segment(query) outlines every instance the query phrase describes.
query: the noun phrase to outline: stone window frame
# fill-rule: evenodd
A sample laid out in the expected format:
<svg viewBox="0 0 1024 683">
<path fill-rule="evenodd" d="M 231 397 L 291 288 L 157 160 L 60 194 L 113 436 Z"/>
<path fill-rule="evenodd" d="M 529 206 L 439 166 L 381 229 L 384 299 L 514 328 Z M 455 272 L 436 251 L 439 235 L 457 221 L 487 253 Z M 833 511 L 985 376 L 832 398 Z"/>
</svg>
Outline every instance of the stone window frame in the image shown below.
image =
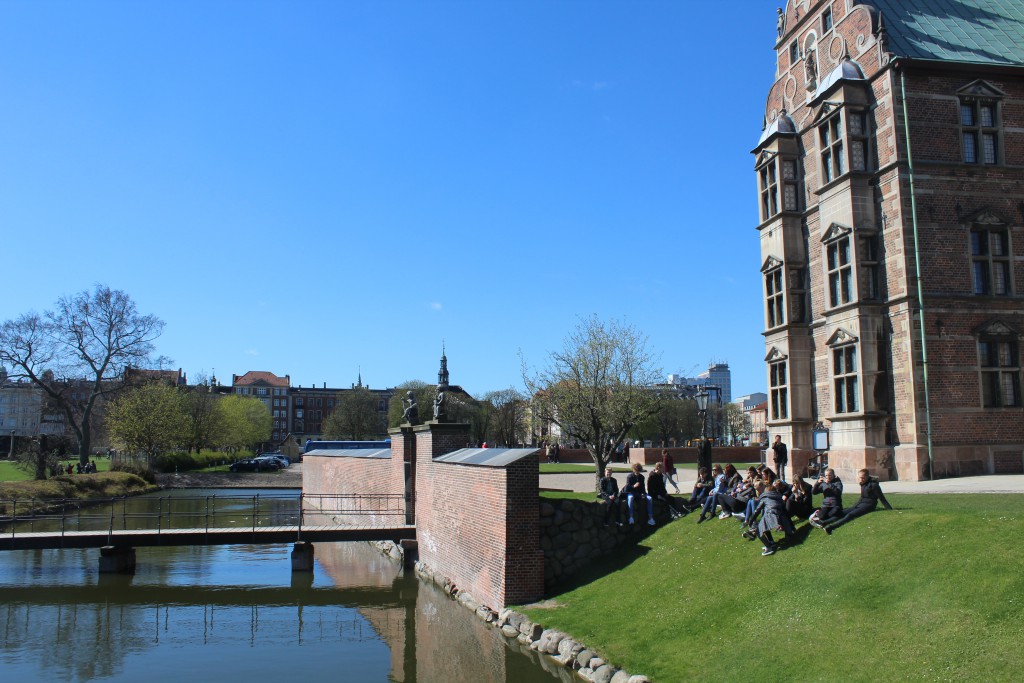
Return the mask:
<svg viewBox="0 0 1024 683">
<path fill-rule="evenodd" d="M 845 158 L 845 147 L 842 108 L 838 106 L 833 112 L 817 123 L 817 137 L 823 185 L 837 180 L 848 172 L 849 168 Z"/>
<path fill-rule="evenodd" d="M 765 308 L 765 319 L 766 329 L 772 329 L 780 327 L 787 323 L 786 311 L 784 263 L 779 259 L 773 256 L 769 256 L 764 263 L 761 270 L 763 275 Z"/>
<path fill-rule="evenodd" d="M 840 328 L 829 339 L 826 344 L 830 351 L 829 358 L 829 375 L 831 379 L 832 397 L 832 406 L 835 415 L 851 415 L 863 413 L 863 398 L 860 393 L 861 389 L 860 346 L 859 339 L 847 330 Z"/>
<path fill-rule="evenodd" d="M 756 168 L 758 176 L 758 183 L 760 203 L 761 221 L 767 221 L 780 213 L 779 176 L 779 170 L 776 165 L 777 153 L 766 150 L 762 155 Z"/>
<path fill-rule="evenodd" d="M 825 304 L 828 309 L 836 309 L 855 302 L 857 288 L 855 278 L 857 261 L 852 227 L 833 222 L 823 235 L 821 240 L 823 247 L 822 263 L 824 271 L 825 293 Z"/>
<path fill-rule="evenodd" d="M 1005 97 L 1004 93 L 987 82 L 979 79 L 972 82 L 957 91 L 958 109 L 958 121 L 960 129 L 961 157 L 965 164 L 988 166 L 1004 164 L 1002 112 L 1002 102 Z"/>
<path fill-rule="evenodd" d="M 1019 332 L 999 320 L 993 320 L 975 331 L 977 347 L 980 405 L 984 409 L 1019 408 L 1023 405 L 1021 389 L 1022 364 Z"/>
<path fill-rule="evenodd" d="M 971 293 L 977 296 L 1005 297 L 1012 296 L 1015 290 L 1013 279 L 1013 258 L 1012 231 L 1009 224 L 998 215 L 983 209 L 963 222 L 967 225 L 967 250 L 970 266 L 970 285 Z"/>
<path fill-rule="evenodd" d="M 862 235 L 858 240 L 858 245 L 860 252 L 857 257 L 858 263 L 858 276 L 857 281 L 860 300 L 881 300 L 880 268 L 881 260 L 880 252 L 881 244 L 881 236 L 876 233 Z"/>
<path fill-rule="evenodd" d="M 800 58 L 799 40 L 794 40 L 790 43 L 789 50 L 790 66 L 794 65 Z"/>
<path fill-rule="evenodd" d="M 833 28 L 834 24 L 833 14 L 831 6 L 827 6 L 823 11 L 821 15 L 821 19 L 822 33 L 824 34 Z"/>
<path fill-rule="evenodd" d="M 821 176 L 819 185 L 823 187 L 837 181 L 851 173 L 869 173 L 874 168 L 871 144 L 872 137 L 871 133 L 872 123 L 870 107 L 860 104 L 847 104 L 842 101 L 824 101 L 818 111 L 815 122 Z"/>
<path fill-rule="evenodd" d="M 789 376 L 788 357 L 776 348 L 773 347 L 765 359 L 768 366 L 769 378 L 769 395 L 768 408 L 771 421 L 787 420 L 789 416 Z"/>
</svg>

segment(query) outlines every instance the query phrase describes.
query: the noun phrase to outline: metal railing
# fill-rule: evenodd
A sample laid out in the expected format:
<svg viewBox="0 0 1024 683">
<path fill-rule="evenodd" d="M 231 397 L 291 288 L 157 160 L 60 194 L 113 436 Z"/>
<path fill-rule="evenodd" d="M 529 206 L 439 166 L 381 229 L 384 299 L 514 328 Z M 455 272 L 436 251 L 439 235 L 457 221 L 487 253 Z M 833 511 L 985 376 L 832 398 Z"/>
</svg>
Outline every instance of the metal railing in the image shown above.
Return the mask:
<svg viewBox="0 0 1024 683">
<path fill-rule="evenodd" d="M 283 494 L 135 497 L 124 497 L 88 500 L 60 499 L 0 499 L 0 538 L 29 533 L 107 532 L 112 538 L 114 531 L 154 531 L 158 534 L 172 530 L 249 529 L 253 531 L 265 527 L 296 526 L 301 537 L 302 526 L 345 526 L 337 517 L 402 517 L 402 524 L 406 513 L 404 494 Z"/>
</svg>

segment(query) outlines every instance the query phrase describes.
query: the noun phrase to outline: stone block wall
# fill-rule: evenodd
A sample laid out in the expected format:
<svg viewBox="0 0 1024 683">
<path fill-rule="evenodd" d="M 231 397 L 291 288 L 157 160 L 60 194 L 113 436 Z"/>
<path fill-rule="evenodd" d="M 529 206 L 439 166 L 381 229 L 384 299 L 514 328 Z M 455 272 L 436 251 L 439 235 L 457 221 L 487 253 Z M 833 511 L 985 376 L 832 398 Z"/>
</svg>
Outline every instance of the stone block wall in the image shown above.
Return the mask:
<svg viewBox="0 0 1024 683">
<path fill-rule="evenodd" d="M 638 539 L 657 527 L 651 527 L 646 524 L 646 504 L 638 505 L 637 526 L 602 526 L 607 504 L 602 501 L 585 501 L 574 499 L 559 500 L 542 500 L 539 505 L 540 523 L 540 546 L 543 552 L 544 564 L 544 588 L 549 590 L 585 568 L 595 559 L 614 553 L 619 546 L 635 544 Z M 669 512 L 663 503 L 656 501 L 654 505 L 654 517 L 659 526 L 669 521 Z M 677 507 L 683 501 L 677 497 Z"/>
</svg>

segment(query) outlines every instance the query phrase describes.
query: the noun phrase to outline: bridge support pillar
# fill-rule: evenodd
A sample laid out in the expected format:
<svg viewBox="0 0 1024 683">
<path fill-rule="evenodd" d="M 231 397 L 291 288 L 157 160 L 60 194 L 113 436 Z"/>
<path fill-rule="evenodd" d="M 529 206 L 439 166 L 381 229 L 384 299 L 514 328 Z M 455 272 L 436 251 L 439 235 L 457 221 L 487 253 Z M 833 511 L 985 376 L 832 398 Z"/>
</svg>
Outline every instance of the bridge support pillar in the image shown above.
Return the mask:
<svg viewBox="0 0 1024 683">
<path fill-rule="evenodd" d="M 312 543 L 304 542 L 298 542 L 294 544 L 291 556 L 292 572 L 312 572 L 314 560 L 314 547 Z"/>
<path fill-rule="evenodd" d="M 418 559 L 418 547 L 416 539 L 404 539 L 399 542 L 403 550 L 403 567 L 406 569 L 413 569 Z"/>
<path fill-rule="evenodd" d="M 125 546 L 102 546 L 99 561 L 99 573 L 109 573 L 130 574 L 134 573 L 136 566 L 136 553 L 134 548 Z"/>
</svg>

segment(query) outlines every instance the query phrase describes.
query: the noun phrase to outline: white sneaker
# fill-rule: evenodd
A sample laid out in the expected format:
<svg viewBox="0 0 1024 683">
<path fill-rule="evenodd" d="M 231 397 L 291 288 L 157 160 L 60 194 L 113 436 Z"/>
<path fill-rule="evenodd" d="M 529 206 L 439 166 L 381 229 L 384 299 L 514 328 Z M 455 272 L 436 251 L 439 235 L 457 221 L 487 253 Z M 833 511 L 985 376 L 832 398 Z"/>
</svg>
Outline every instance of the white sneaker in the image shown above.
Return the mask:
<svg viewBox="0 0 1024 683">
<path fill-rule="evenodd" d="M 648 525 L 653 526 L 657 525 L 656 524 L 655 520 L 651 519 L 648 520 Z"/>
<path fill-rule="evenodd" d="M 724 512 L 720 514 L 718 518 L 721 520 L 731 517 L 731 513 L 727 512 Z"/>
</svg>

